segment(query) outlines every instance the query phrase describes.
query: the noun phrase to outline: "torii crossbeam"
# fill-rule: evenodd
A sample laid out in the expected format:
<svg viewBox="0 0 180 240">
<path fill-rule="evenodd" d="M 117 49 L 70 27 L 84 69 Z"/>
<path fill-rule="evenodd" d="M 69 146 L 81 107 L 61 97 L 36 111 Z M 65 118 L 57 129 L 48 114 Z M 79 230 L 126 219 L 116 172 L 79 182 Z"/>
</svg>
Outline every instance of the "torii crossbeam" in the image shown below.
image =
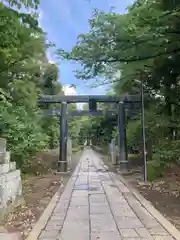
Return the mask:
<svg viewBox="0 0 180 240">
<path fill-rule="evenodd" d="M 40 96 L 38 100 L 38 104 L 46 103 L 48 104 L 61 103 L 61 109 L 54 109 L 46 111 L 45 115 L 58 115 L 60 118 L 60 147 L 58 165 L 58 172 L 66 172 L 68 167 L 67 164 L 67 143 L 68 123 L 67 125 L 68 118 L 68 104 L 73 103 L 89 103 L 89 111 L 72 111 L 69 115 L 70 117 L 77 116 L 87 115 L 96 116 L 104 116 L 107 114 L 114 114 L 118 116 L 118 141 L 120 156 L 120 162 L 121 168 L 126 168 L 128 163 L 127 152 L 126 134 L 125 119 L 126 117 L 125 108 L 127 108 L 133 104 L 139 104 L 141 101 L 141 95 L 123 95 L 119 96 L 97 95 L 91 95 L 69 96 L 48 95 L 44 96 Z M 117 110 L 113 112 L 112 111 L 106 112 L 99 110 L 97 110 L 97 102 L 112 103 L 117 104 Z"/>
</svg>

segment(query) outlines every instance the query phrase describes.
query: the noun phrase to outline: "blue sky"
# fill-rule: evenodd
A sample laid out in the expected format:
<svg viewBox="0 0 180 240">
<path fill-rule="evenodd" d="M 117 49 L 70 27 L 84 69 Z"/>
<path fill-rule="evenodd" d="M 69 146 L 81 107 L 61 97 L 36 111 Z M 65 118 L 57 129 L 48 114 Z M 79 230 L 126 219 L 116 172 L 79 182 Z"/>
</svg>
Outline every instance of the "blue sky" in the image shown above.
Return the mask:
<svg viewBox="0 0 180 240">
<path fill-rule="evenodd" d="M 128 5 L 130 5 L 134 0 L 90 0 L 92 1 L 84 0 L 41 0 L 40 9 L 40 24 L 43 29 L 47 32 L 49 40 L 55 43 L 57 48 L 62 48 L 66 50 L 70 50 L 75 45 L 78 34 L 88 32 L 89 25 L 88 24 L 88 19 L 91 18 L 93 9 L 96 8 L 107 11 L 109 11 L 111 6 L 115 6 L 117 12 L 123 13 Z M 83 81 L 77 79 L 74 75 L 73 70 L 77 68 L 77 64 L 69 63 L 65 62 L 63 63 L 59 63 L 60 81 L 65 88 L 66 92 L 70 94 L 102 94 L 106 91 L 105 87 L 100 87 L 91 89 L 84 84 Z M 50 61 L 54 61 L 55 57 L 52 52 L 48 52 L 47 55 Z M 70 89 L 69 85 L 74 84 L 77 86 L 76 89 Z"/>
</svg>

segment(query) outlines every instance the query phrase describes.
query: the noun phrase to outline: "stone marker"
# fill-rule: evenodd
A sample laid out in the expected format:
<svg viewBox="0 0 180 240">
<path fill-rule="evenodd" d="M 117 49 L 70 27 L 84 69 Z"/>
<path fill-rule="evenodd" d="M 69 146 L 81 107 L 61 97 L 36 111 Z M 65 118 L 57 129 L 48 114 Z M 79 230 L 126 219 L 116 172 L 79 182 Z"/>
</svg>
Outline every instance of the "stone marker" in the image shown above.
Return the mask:
<svg viewBox="0 0 180 240">
<path fill-rule="evenodd" d="M 67 143 L 67 154 L 68 168 L 72 167 L 71 166 L 72 151 L 72 141 L 69 137 Z"/>
<path fill-rule="evenodd" d="M 108 146 L 108 161 L 111 161 L 111 143 L 109 143 Z"/>
<path fill-rule="evenodd" d="M 112 139 L 110 147 L 111 160 L 113 165 L 117 164 L 116 163 L 116 157 L 115 144 L 115 139 Z"/>
<path fill-rule="evenodd" d="M 120 160 L 119 147 L 118 145 L 115 146 L 115 150 L 116 154 L 115 152 L 116 158 L 116 160 L 118 164 L 120 164 Z"/>
</svg>

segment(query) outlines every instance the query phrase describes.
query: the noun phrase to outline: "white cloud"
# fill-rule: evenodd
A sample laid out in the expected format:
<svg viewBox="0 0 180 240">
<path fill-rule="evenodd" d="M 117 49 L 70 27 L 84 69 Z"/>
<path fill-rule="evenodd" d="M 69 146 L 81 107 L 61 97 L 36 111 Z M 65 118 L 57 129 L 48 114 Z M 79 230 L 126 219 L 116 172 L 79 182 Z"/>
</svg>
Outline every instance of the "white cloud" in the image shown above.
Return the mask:
<svg viewBox="0 0 180 240">
<path fill-rule="evenodd" d="M 75 88 L 70 86 L 71 85 L 65 85 L 63 86 L 63 90 L 66 96 L 67 95 L 77 95 L 77 92 Z"/>
<path fill-rule="evenodd" d="M 50 64 L 56 64 L 56 62 L 51 52 L 49 51 L 47 51 L 46 54 L 48 61 Z"/>
<path fill-rule="evenodd" d="M 78 94 L 77 90 L 73 87 L 70 86 L 72 85 L 67 85 L 69 84 L 63 86 L 63 90 L 65 95 L 69 95 L 73 96 L 71 95 L 76 96 L 81 94 Z M 83 109 L 84 103 L 78 103 L 76 104 L 78 109 Z"/>
</svg>

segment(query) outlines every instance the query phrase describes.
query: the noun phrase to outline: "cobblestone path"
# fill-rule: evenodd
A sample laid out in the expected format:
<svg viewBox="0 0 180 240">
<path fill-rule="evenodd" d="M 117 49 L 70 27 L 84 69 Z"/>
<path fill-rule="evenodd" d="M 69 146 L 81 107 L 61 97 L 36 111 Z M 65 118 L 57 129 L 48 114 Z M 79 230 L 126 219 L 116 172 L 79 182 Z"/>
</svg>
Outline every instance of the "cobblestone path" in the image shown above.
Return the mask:
<svg viewBox="0 0 180 240">
<path fill-rule="evenodd" d="M 107 171 L 98 155 L 90 149 L 86 149 L 81 158 L 80 162 L 67 185 L 46 226 L 39 236 L 38 240 L 118 240 L 170 240 L 175 239 L 169 235 L 169 234 L 141 204 L 124 184 Z"/>
</svg>

